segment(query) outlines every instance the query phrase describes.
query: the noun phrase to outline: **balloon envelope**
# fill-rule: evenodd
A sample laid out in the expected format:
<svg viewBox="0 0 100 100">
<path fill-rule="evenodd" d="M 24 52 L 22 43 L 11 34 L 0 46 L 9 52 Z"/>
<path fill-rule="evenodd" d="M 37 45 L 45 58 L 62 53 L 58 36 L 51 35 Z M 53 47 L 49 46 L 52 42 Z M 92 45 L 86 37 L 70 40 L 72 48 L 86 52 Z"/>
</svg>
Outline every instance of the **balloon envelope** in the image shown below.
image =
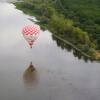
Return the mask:
<svg viewBox="0 0 100 100">
<path fill-rule="evenodd" d="M 40 32 L 40 26 L 39 26 L 35 24 L 33 25 L 29 25 L 24 27 L 22 31 L 24 37 L 32 49 L 32 46 L 34 42 L 38 37 Z"/>
</svg>

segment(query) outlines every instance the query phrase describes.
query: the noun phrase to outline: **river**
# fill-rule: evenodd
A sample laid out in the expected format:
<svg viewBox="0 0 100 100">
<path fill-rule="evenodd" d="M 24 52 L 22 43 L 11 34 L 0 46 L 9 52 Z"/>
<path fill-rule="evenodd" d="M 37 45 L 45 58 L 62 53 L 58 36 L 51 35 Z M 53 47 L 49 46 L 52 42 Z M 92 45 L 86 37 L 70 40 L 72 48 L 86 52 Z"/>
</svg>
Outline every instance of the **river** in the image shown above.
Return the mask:
<svg viewBox="0 0 100 100">
<path fill-rule="evenodd" d="M 38 39 L 31 50 L 30 49 L 27 43 L 23 37 L 21 32 L 23 27 L 26 25 L 32 24 L 34 23 L 28 19 L 32 18 L 35 19 L 35 18 L 24 14 L 22 11 L 16 9 L 16 8 L 13 4 L 5 2 L 0 2 L 0 100 L 100 100 L 100 63 L 93 61 L 93 62 L 82 59 L 74 53 L 74 50 L 63 48 L 61 41 L 58 42 L 57 40 L 52 37 L 52 33 L 46 30 L 47 31 L 42 31 Z M 30 65 L 31 61 L 33 65 Z M 7 0 L 3 0 L 1 1 L 5 1 Z"/>
</svg>

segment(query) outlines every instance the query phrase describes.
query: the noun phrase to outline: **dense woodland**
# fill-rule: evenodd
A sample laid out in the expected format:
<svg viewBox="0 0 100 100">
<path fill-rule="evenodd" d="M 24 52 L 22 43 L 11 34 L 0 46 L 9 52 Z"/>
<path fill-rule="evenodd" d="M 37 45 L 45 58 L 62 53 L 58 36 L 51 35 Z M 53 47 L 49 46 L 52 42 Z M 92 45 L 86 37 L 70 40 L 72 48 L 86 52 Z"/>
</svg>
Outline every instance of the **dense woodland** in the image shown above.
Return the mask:
<svg viewBox="0 0 100 100">
<path fill-rule="evenodd" d="M 75 26 L 77 26 L 84 30 L 84 31 L 88 32 L 89 35 L 92 40 L 93 38 L 93 41 L 95 41 L 97 45 L 97 49 L 100 49 L 100 0 L 57 0 L 61 2 L 56 4 L 58 5 L 57 7 L 61 6 L 60 7 L 64 10 L 58 10 L 60 11 L 68 18 L 72 19 L 75 23 Z"/>
<path fill-rule="evenodd" d="M 96 55 L 96 52 L 100 52 L 100 1 L 98 0 L 25 0 L 24 2 L 20 3 L 16 3 L 17 8 L 21 9 L 26 13 L 36 16 L 38 20 L 40 20 L 39 24 L 40 24 L 42 28 L 47 29 L 48 29 L 53 33 L 62 38 L 70 42 L 78 48 L 82 50 L 84 52 L 93 57 L 97 56 Z"/>
</svg>

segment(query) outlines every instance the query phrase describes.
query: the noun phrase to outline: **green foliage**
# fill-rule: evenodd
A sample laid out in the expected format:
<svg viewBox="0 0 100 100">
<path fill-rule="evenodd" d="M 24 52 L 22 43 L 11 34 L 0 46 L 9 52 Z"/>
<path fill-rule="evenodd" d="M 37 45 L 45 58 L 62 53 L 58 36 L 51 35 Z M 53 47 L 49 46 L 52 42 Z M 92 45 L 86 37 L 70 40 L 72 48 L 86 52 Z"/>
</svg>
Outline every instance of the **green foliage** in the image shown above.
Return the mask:
<svg viewBox="0 0 100 100">
<path fill-rule="evenodd" d="M 89 36 L 90 37 L 92 41 L 96 41 L 97 48 L 95 49 L 100 49 L 100 34 L 99 36 L 100 32 L 100 0 L 57 0 L 56 5 L 55 3 L 56 7 L 56 8 L 59 12 L 64 14 L 66 18 L 70 18 L 70 19 L 74 20 L 75 26 L 79 27 L 85 31 L 88 32 Z M 52 1 L 54 0 L 50 0 Z"/>
<path fill-rule="evenodd" d="M 89 44 L 90 42 L 90 40 L 87 32 L 85 32 L 79 28 L 78 27 L 74 27 L 76 28 L 73 28 L 73 33 L 77 41 L 78 39 L 80 43 L 81 42 L 83 44 Z"/>
<path fill-rule="evenodd" d="M 71 30 L 72 30 L 73 26 L 71 25 L 73 25 L 73 21 L 69 20 L 70 19 L 65 19 L 64 16 L 60 15 L 54 15 L 56 14 L 52 15 L 50 24 L 51 26 L 52 27 L 58 32 L 56 33 L 63 34 Z"/>
<path fill-rule="evenodd" d="M 44 0 L 25 0 L 27 1 L 20 4 L 21 3 L 16 3 L 16 4 L 18 8 L 23 10 L 26 13 L 30 13 L 28 14 L 34 15 L 34 13 L 40 22 L 39 24 L 44 28 L 42 29 L 48 28 L 49 30 L 57 35 L 62 38 L 66 40 L 66 39 L 70 41 L 72 44 L 76 45 L 76 47 L 80 48 L 82 51 L 92 56 L 96 55 L 95 54 L 95 49 L 100 49 L 100 19 L 100 15 L 99 10 L 100 12 L 99 4 L 100 2 L 97 0 L 94 2 L 94 0 L 83 0 L 85 1 L 77 0 L 57 0 L 57 2 L 56 3 L 50 2 L 54 0 L 48 0 L 48 2 Z M 58 1 L 60 1 L 60 5 L 59 3 Z M 95 3 L 90 3 L 93 2 Z"/>
</svg>

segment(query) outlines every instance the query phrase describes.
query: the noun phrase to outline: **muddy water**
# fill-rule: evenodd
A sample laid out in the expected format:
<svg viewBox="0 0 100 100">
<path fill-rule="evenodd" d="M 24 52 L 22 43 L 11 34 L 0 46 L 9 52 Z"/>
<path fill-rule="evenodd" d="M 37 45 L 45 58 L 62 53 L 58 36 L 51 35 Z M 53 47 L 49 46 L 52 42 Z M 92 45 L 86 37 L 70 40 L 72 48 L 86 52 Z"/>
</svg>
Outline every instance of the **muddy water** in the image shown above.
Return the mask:
<svg viewBox="0 0 100 100">
<path fill-rule="evenodd" d="M 41 33 L 32 50 L 31 51 L 27 43 L 24 39 L 21 33 L 23 26 L 30 24 L 34 24 L 29 20 L 31 16 L 27 16 L 21 11 L 16 9 L 14 5 L 10 3 L 0 2 L 0 100 L 100 100 L 100 64 L 96 62 L 92 62 L 90 61 L 86 62 L 82 59 L 79 60 L 78 58 L 73 55 L 73 51 L 69 52 L 65 49 L 59 47 L 56 41 L 52 38 L 52 34 L 48 31 L 41 32 Z"/>
</svg>

